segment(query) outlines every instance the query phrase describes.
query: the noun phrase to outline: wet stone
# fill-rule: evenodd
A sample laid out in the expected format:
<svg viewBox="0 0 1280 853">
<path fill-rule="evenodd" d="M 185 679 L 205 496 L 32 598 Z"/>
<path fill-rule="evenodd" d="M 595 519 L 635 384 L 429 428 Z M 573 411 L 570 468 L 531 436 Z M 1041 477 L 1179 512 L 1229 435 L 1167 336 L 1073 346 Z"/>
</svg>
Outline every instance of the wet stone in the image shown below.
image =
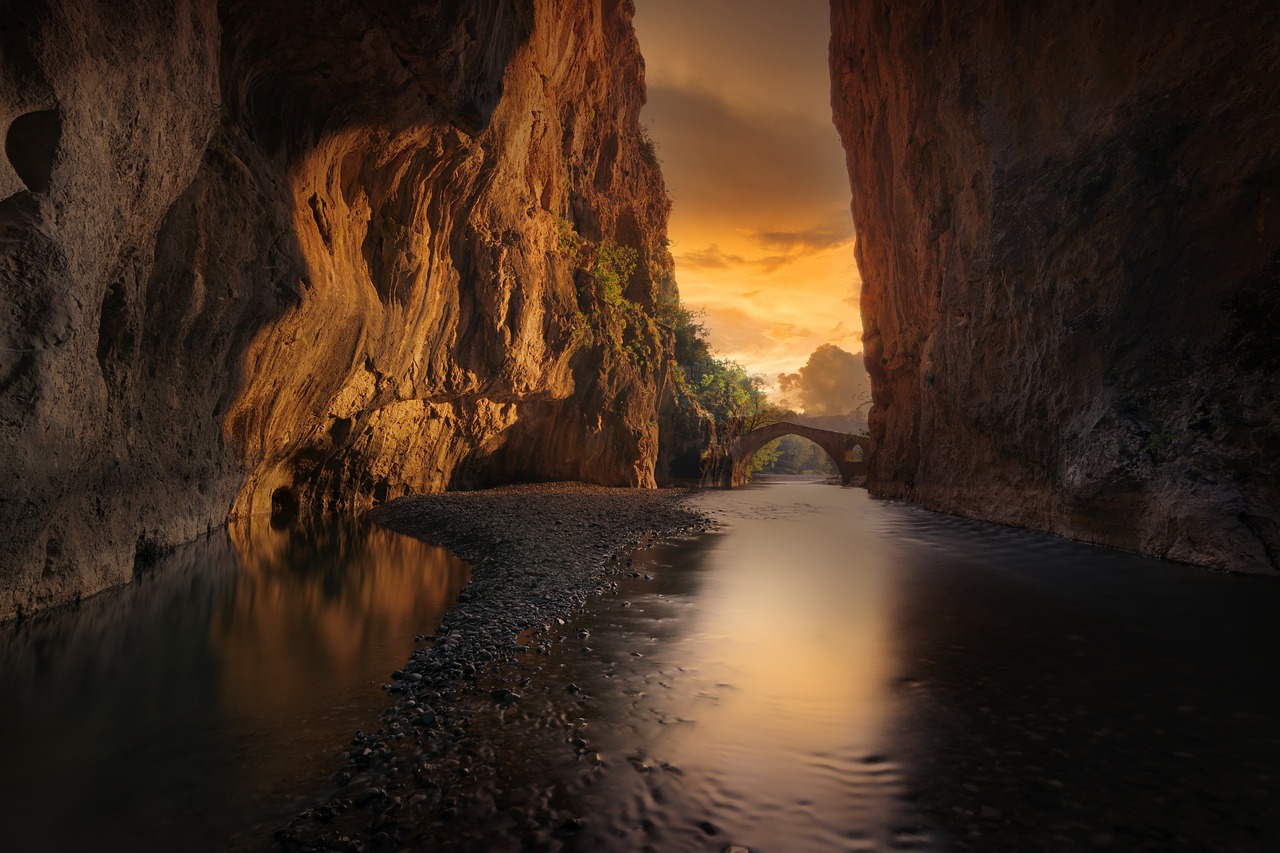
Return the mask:
<svg viewBox="0 0 1280 853">
<path fill-rule="evenodd" d="M 364 789 L 355 799 L 362 812 L 395 813 L 390 793 L 412 791 L 404 817 L 362 824 L 335 811 L 300 816 L 299 849 L 395 849 L 401 843 L 396 826 L 413 824 L 424 829 L 436 820 L 475 818 L 472 794 L 491 779 L 492 755 L 484 756 L 483 722 L 472 735 L 470 713 L 454 715 L 477 699 L 501 720 L 522 695 L 508 687 L 492 686 L 516 674 L 523 693 L 540 696 L 541 685 L 506 668 L 535 651 L 544 655 L 568 639 L 552 632 L 594 596 L 619 587 L 614 579 L 627 552 L 647 530 L 659 538 L 702 526 L 697 515 L 679 506 L 679 493 L 626 492 L 569 484 L 553 484 L 409 498 L 382 505 L 374 513 L 381 526 L 433 540 L 473 565 L 472 582 L 435 632 L 413 634 L 414 642 L 431 644 L 416 649 L 383 690 L 407 697 L 384 723 L 387 731 L 378 741 L 361 734 L 351 744 L 360 750 L 342 783 Z M 561 812 L 515 822 L 510 842 L 525 834 L 544 848 L 582 831 L 584 819 Z M 583 739 L 572 748 L 584 765 L 600 765 L 604 761 Z M 520 648 L 508 639 L 539 625 L 545 631 Z M 573 684 L 567 692 L 580 697 L 583 689 Z M 474 775 L 458 772 L 475 767 Z"/>
</svg>

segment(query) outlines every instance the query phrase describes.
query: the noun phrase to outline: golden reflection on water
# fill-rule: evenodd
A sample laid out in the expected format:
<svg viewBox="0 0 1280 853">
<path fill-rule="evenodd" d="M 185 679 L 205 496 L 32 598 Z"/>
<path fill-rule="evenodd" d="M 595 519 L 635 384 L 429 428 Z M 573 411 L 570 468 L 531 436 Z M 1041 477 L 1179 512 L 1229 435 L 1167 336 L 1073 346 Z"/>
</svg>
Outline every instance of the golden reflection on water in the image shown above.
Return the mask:
<svg viewBox="0 0 1280 853">
<path fill-rule="evenodd" d="M 649 844 L 661 850 L 728 849 L 734 845 L 763 850 L 883 850 L 901 811 L 902 764 L 892 744 L 898 700 L 892 684 L 900 665 L 895 619 L 898 591 L 891 558 L 846 489 L 795 485 L 710 494 L 700 499 L 727 524 L 723 532 L 680 547 L 638 555 L 636 562 L 654 581 L 624 579 L 616 596 L 605 597 L 598 611 L 577 621 L 589 630 L 583 642 L 554 650 L 545 666 L 562 684 L 551 695 L 565 695 L 565 683 L 600 685 L 598 695 L 583 705 L 582 735 L 602 759 L 589 778 L 570 777 L 576 809 L 593 817 L 577 849 L 630 850 Z"/>
<path fill-rule="evenodd" d="M 701 630 L 729 641 L 718 645 L 717 653 L 724 663 L 752 682 L 751 691 L 788 710 L 798 722 L 807 717 L 819 718 L 834 708 L 846 713 L 852 704 L 878 706 L 888 650 L 885 617 L 885 576 L 862 565 L 856 570 L 830 568 L 848 566 L 851 557 L 820 541 L 805 541 L 805 529 L 784 529 L 775 536 L 753 536 L 754 530 L 746 531 L 745 541 L 733 542 L 711 559 L 732 564 L 732 583 L 714 583 L 703 600 L 708 611 Z"/>
<path fill-rule="evenodd" d="M 336 518 L 286 531 L 272 530 L 263 520 L 239 524 L 177 550 L 128 586 L 68 608 L 0 628 L 0 809 L 22 818 L 5 822 L 4 850 L 261 850 L 264 838 L 328 789 L 344 746 L 357 728 L 375 727 L 388 698 L 377 686 L 412 653 L 414 634 L 433 632 L 470 576 L 469 567 L 443 550 L 351 519 Z"/>
<path fill-rule="evenodd" d="M 209 648 L 217 662 L 220 707 L 228 725 L 258 738 L 269 737 L 281 761 L 261 764 L 264 775 L 281 777 L 297 772 L 297 755 L 325 756 L 335 743 L 329 720 L 347 709 L 381 701 L 376 686 L 407 658 L 415 634 L 434 631 L 470 575 L 469 567 L 442 549 L 368 525 L 354 522 L 276 530 L 259 518 L 232 526 L 229 533 L 242 570 L 234 589 L 225 599 L 210 621 Z"/>
<path fill-rule="evenodd" d="M 878 796 L 849 797 L 846 786 L 833 784 L 833 773 L 845 775 L 884 748 L 893 701 L 888 682 L 897 665 L 891 622 L 893 588 L 881 554 L 854 522 L 833 537 L 830 521 L 820 509 L 801 516 L 731 524 L 731 531 L 709 552 L 698 597 L 697 624 L 686 637 L 684 666 L 728 685 L 690 709 L 697 725 L 677 728 L 660 748 L 686 766 L 703 767 L 720 779 L 721 790 L 751 802 L 766 791 L 787 796 L 792 807 L 812 808 L 827 815 L 884 807 Z M 776 833 L 765 823 L 745 820 L 739 827 L 761 844 L 786 844 L 795 826 L 780 825 Z M 747 503 L 764 502 L 765 495 L 748 493 L 737 499 Z"/>
</svg>

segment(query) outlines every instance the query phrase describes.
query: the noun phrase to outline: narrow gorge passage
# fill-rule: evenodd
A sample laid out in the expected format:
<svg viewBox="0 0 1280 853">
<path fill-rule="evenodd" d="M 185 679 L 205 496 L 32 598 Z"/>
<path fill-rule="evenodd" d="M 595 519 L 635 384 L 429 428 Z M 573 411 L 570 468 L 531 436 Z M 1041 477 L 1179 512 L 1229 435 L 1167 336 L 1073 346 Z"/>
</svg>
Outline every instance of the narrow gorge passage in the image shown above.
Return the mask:
<svg viewBox="0 0 1280 853">
<path fill-rule="evenodd" d="M 846 850 L 1275 852 L 1280 689 L 1265 667 L 1280 628 L 1280 5 L 1273 0 L 1063 0 L 914 3 L 884 0 L 0 0 L 0 847 L 44 851 L 684 850 L 735 853 Z M 797 480 L 828 465 L 864 490 Z"/>
</svg>

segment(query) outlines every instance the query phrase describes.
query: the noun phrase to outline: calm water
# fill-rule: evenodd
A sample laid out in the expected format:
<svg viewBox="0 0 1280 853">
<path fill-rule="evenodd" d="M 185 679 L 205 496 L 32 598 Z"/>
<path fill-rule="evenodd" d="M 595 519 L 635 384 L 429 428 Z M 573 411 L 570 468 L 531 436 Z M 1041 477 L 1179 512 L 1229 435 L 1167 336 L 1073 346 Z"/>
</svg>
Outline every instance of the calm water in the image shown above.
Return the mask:
<svg viewBox="0 0 1280 853">
<path fill-rule="evenodd" d="M 514 709 L 476 701 L 469 731 L 483 746 L 468 789 L 445 780 L 450 817 L 421 828 L 417 849 L 504 850 L 532 847 L 573 850 L 808 851 L 905 849 L 1274 851 L 1280 848 L 1280 686 L 1267 662 L 1280 642 L 1280 585 L 1276 579 L 1219 575 L 1047 536 L 951 518 L 868 498 L 865 491 L 787 483 L 700 496 L 726 525 L 719 533 L 644 554 L 633 567 L 653 579 L 631 578 L 576 622 L 548 629 L 560 641 L 549 655 L 526 654 L 522 699 Z"/>
<path fill-rule="evenodd" d="M 271 832 L 326 789 L 353 730 L 375 720 L 388 701 L 379 684 L 409 656 L 415 633 L 432 630 L 469 576 L 469 568 L 437 547 L 349 521 L 336 521 L 327 528 L 277 532 L 268 527 L 236 528 L 180 550 L 128 587 L 90 599 L 77 609 L 44 614 L 21 624 L 0 625 L 0 815 L 4 816 L 0 848 L 16 851 L 99 850 L 223 850 L 250 838 L 249 849 L 269 848 Z"/>
<path fill-rule="evenodd" d="M 1280 582 L 1275 578 L 1219 575 L 1037 534 L 951 518 L 827 485 L 786 483 L 697 497 L 724 525 L 719 532 L 640 554 L 631 577 L 570 624 L 550 626 L 551 654 L 526 653 L 517 676 L 492 676 L 457 709 L 470 732 L 434 771 L 425 821 L 406 830 L 417 850 L 493 850 L 822 851 L 903 849 L 1269 851 L 1280 850 L 1280 684 L 1268 662 L 1280 645 Z M 117 595 L 4 632 L 0 654 L 0 799 L 7 849 L 220 849 L 231 827 L 268 832 L 326 787 L 350 732 L 375 717 L 388 700 L 375 685 L 404 660 L 414 633 L 436 623 L 467 571 L 437 551 L 391 534 L 343 530 L 320 536 L 212 539 Z M 490 691 L 505 684 L 522 694 L 515 705 L 492 702 Z"/>
</svg>

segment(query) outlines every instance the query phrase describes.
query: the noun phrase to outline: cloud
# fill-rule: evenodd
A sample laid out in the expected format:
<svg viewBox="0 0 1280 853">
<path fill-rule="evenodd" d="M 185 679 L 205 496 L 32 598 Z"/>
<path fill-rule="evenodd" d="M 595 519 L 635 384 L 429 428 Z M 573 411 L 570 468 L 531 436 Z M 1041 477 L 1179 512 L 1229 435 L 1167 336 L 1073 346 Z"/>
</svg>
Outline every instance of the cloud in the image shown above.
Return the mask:
<svg viewBox="0 0 1280 853">
<path fill-rule="evenodd" d="M 637 0 L 635 24 L 646 63 L 648 95 L 642 118 L 658 143 L 666 185 L 674 202 L 668 231 L 675 244 L 676 277 L 682 294 L 691 306 L 704 309 L 713 348 L 723 357 L 734 358 L 753 372 L 792 373 L 824 340 L 845 345 L 857 340 L 858 317 L 845 300 L 857 278 L 850 245 L 854 239 L 846 159 L 830 113 L 829 9 L 827 0 L 697 0 Z M 828 336 L 825 331 L 842 319 L 848 321 L 849 334 Z"/>
<path fill-rule="evenodd" d="M 646 116 L 659 143 L 664 164 L 664 178 L 680 213 L 714 221 L 742 223 L 766 233 L 777 230 L 764 224 L 772 221 L 789 222 L 816 209 L 848 209 L 850 191 L 844 157 L 833 125 L 779 113 L 748 113 L 712 94 L 691 89 L 654 86 L 650 90 Z"/>
<path fill-rule="evenodd" d="M 675 256 L 677 263 L 685 267 L 696 269 L 725 269 L 733 267 L 746 265 L 750 262 L 739 255 L 725 254 L 718 245 L 712 244 L 703 249 L 680 254 Z"/>
<path fill-rule="evenodd" d="M 817 226 L 795 231 L 757 230 L 748 237 L 752 244 L 772 254 L 756 257 L 746 257 L 741 254 L 724 252 L 718 244 L 712 244 L 703 249 L 676 255 L 676 262 L 690 269 L 721 269 L 753 267 L 767 275 L 795 263 L 803 257 L 831 250 L 851 243 L 854 237 L 851 223 L 843 222 L 839 225 Z M 756 295 L 761 291 L 757 290 L 750 295 Z"/>
<path fill-rule="evenodd" d="M 829 341 L 836 341 L 845 340 L 861 334 L 860 330 L 853 330 L 845 321 L 840 321 L 828 331 L 827 337 Z"/>
<path fill-rule="evenodd" d="M 847 217 L 841 217 L 839 224 L 818 226 L 797 230 L 757 230 L 751 236 L 752 241 L 761 248 L 776 253 L 754 261 L 764 272 L 769 273 L 790 265 L 807 255 L 828 251 L 851 243 L 854 239 L 852 224 Z"/>
<path fill-rule="evenodd" d="M 703 306 L 708 326 L 712 330 L 711 341 L 713 348 L 719 355 L 740 360 L 750 360 L 746 355 L 767 349 L 770 343 L 763 333 L 764 325 L 760 316 L 753 311 L 732 303 L 710 303 Z"/>
<path fill-rule="evenodd" d="M 804 366 L 796 374 L 778 374 L 778 390 L 787 395 L 797 395 L 806 415 L 839 415 L 853 411 L 870 398 L 870 382 L 860 354 L 851 353 L 829 342 L 815 349 Z"/>
<path fill-rule="evenodd" d="M 802 252 L 824 251 L 850 243 L 855 239 L 851 223 L 846 221 L 839 226 L 818 226 L 796 231 L 757 231 L 752 235 L 754 242 L 767 251 L 779 252 L 786 255 Z"/>
<path fill-rule="evenodd" d="M 768 338 L 779 343 L 790 343 L 808 337 L 812 337 L 813 333 L 809 329 L 789 323 L 781 323 L 771 327 L 764 333 Z"/>
<path fill-rule="evenodd" d="M 636 0 L 634 22 L 646 62 L 646 76 L 651 87 L 702 88 L 744 108 L 783 110 L 805 114 L 817 121 L 830 121 L 830 75 L 827 46 L 830 38 L 830 13 L 828 0 L 702 0 Z"/>
</svg>

